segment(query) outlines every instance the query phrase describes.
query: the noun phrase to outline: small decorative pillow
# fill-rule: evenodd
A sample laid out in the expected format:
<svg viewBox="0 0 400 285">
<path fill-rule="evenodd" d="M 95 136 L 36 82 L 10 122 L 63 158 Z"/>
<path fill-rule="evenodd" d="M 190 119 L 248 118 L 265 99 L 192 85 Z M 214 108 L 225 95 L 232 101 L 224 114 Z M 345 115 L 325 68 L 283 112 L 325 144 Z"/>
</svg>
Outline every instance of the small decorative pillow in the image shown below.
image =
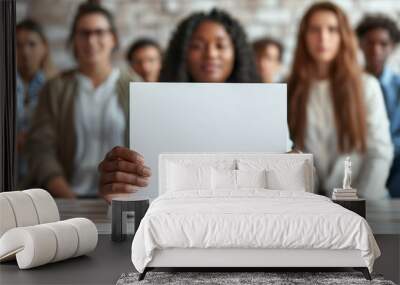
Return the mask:
<svg viewBox="0 0 400 285">
<path fill-rule="evenodd" d="M 167 187 L 168 191 L 182 191 L 196 189 L 211 189 L 211 166 L 201 166 L 185 165 L 169 162 L 168 168 Z"/>
<path fill-rule="evenodd" d="M 275 170 L 269 170 L 267 174 L 268 184 L 268 189 L 278 190 L 301 191 L 306 191 L 306 187 L 307 183 L 305 177 L 305 169 L 304 164 L 300 165 L 297 165 L 297 167 L 291 169 L 286 172 Z"/>
<path fill-rule="evenodd" d="M 236 170 L 224 169 L 220 169 L 212 168 L 212 177 L 211 182 L 212 180 L 212 186 L 211 186 L 213 190 L 224 189 L 236 190 Z"/>
<path fill-rule="evenodd" d="M 279 159 L 275 160 L 267 159 L 242 159 L 238 160 L 238 170 L 260 170 L 265 169 L 267 178 L 267 188 L 273 190 L 305 191 L 309 188 L 309 182 L 307 178 L 308 177 L 309 165 L 303 160 L 291 160 Z"/>
<path fill-rule="evenodd" d="M 243 188 L 267 188 L 267 183 L 266 170 L 230 170 L 218 169 L 212 168 L 212 189 L 215 190 L 225 189 L 237 190 Z"/>
<path fill-rule="evenodd" d="M 267 182 L 267 171 L 264 169 L 260 170 L 236 170 L 237 176 L 237 188 L 267 188 L 268 183 Z"/>
</svg>

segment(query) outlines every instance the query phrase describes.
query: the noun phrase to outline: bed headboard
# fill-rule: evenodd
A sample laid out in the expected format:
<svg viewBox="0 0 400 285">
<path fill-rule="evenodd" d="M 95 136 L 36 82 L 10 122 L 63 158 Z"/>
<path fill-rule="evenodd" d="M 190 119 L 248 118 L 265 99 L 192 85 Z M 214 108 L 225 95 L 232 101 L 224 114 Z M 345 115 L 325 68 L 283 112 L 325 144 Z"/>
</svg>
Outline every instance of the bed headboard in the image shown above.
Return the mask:
<svg viewBox="0 0 400 285">
<path fill-rule="evenodd" d="M 163 153 L 159 155 L 159 196 L 167 191 L 168 167 L 171 162 L 182 164 L 190 163 L 200 165 L 219 165 L 223 164 L 225 167 L 229 167 L 233 169 L 246 169 L 262 165 L 264 168 L 271 169 L 283 177 L 288 170 L 293 170 L 299 165 L 303 166 L 302 170 L 299 174 L 304 183 L 306 192 L 314 192 L 314 173 L 313 158 L 312 154 L 284 154 L 262 153 Z"/>
</svg>

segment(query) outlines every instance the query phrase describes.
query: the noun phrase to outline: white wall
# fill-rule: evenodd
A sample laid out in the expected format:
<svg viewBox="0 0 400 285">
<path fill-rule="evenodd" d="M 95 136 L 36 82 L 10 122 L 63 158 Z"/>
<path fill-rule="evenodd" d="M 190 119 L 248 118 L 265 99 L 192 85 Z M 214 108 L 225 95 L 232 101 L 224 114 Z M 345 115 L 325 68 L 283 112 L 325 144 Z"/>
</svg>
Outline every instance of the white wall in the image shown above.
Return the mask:
<svg viewBox="0 0 400 285">
<path fill-rule="evenodd" d="M 114 13 L 120 35 L 121 47 L 115 58 L 116 64 L 124 65 L 124 53 L 126 49 L 133 40 L 141 36 L 148 36 L 156 39 L 165 47 L 172 31 L 181 19 L 194 11 L 201 10 L 208 10 L 214 7 L 225 9 L 242 22 L 251 40 L 267 35 L 276 37 L 282 41 L 286 48 L 284 59 L 287 70 L 290 64 L 297 31 L 297 25 L 305 10 L 315 0 L 102 0 L 101 2 Z M 74 65 L 70 52 L 66 50 L 65 43 L 75 10 L 82 0 L 17 0 L 17 19 L 20 20 L 27 16 L 34 18 L 42 23 L 49 38 L 52 50 L 53 60 L 59 68 L 66 68 Z M 379 12 L 385 13 L 400 22 L 400 0 L 333 0 L 346 11 L 352 24 L 356 25 L 364 13 Z M 400 73 L 400 48 L 397 48 L 389 63 Z"/>
</svg>

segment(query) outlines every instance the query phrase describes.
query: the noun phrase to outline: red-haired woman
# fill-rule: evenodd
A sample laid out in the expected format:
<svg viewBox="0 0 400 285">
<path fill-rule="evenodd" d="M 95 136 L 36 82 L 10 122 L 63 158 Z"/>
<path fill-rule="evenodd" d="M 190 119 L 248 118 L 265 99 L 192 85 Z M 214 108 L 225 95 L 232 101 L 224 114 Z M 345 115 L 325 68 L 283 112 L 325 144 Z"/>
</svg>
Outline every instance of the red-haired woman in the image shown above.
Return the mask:
<svg viewBox="0 0 400 285">
<path fill-rule="evenodd" d="M 352 167 L 353 187 L 358 189 L 359 196 L 369 199 L 384 198 L 387 194 L 385 185 L 392 159 L 393 148 L 390 140 L 389 125 L 379 84 L 373 77 L 363 73 L 357 61 L 357 45 L 356 38 L 345 14 L 338 6 L 329 2 L 323 2 L 312 5 L 301 19 L 291 75 L 288 82 L 289 104 L 289 124 L 292 138 L 297 148 L 313 153 L 317 172 L 318 182 L 317 189 L 326 194 L 335 187 L 342 187 L 344 158 L 349 155 L 352 160 Z"/>
</svg>

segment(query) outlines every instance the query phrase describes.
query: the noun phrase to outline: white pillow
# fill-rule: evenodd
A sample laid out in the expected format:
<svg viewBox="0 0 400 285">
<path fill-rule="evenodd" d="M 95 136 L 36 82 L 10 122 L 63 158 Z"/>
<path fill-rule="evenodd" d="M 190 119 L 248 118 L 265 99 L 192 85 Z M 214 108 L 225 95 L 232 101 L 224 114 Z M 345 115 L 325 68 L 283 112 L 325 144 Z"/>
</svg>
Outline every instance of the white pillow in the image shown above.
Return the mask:
<svg viewBox="0 0 400 285">
<path fill-rule="evenodd" d="M 260 170 L 236 170 L 237 178 L 237 188 L 267 188 L 267 171 L 264 169 Z"/>
<path fill-rule="evenodd" d="M 304 166 L 300 166 L 293 169 L 284 172 L 276 170 L 271 170 L 267 172 L 268 188 L 274 190 L 279 190 L 302 191 L 306 191 L 307 183 L 306 183 Z"/>
<path fill-rule="evenodd" d="M 213 190 L 224 189 L 228 189 L 235 190 L 236 188 L 236 170 L 224 169 L 220 169 L 212 168 L 212 188 Z"/>
<path fill-rule="evenodd" d="M 307 169 L 308 165 L 304 160 L 282 159 L 277 160 L 267 159 L 242 159 L 238 160 L 238 170 L 253 170 L 257 169 L 259 170 L 266 169 L 267 177 L 267 188 L 274 190 L 306 191 L 309 187 L 308 188 Z"/>
<path fill-rule="evenodd" d="M 218 169 L 212 168 L 212 190 L 226 189 L 235 190 L 242 188 L 267 188 L 267 183 L 266 170 L 240 170 Z"/>
<path fill-rule="evenodd" d="M 211 189 L 211 166 L 202 166 L 184 165 L 171 162 L 168 165 L 167 176 L 167 191 L 181 191 L 193 189 Z"/>
</svg>

